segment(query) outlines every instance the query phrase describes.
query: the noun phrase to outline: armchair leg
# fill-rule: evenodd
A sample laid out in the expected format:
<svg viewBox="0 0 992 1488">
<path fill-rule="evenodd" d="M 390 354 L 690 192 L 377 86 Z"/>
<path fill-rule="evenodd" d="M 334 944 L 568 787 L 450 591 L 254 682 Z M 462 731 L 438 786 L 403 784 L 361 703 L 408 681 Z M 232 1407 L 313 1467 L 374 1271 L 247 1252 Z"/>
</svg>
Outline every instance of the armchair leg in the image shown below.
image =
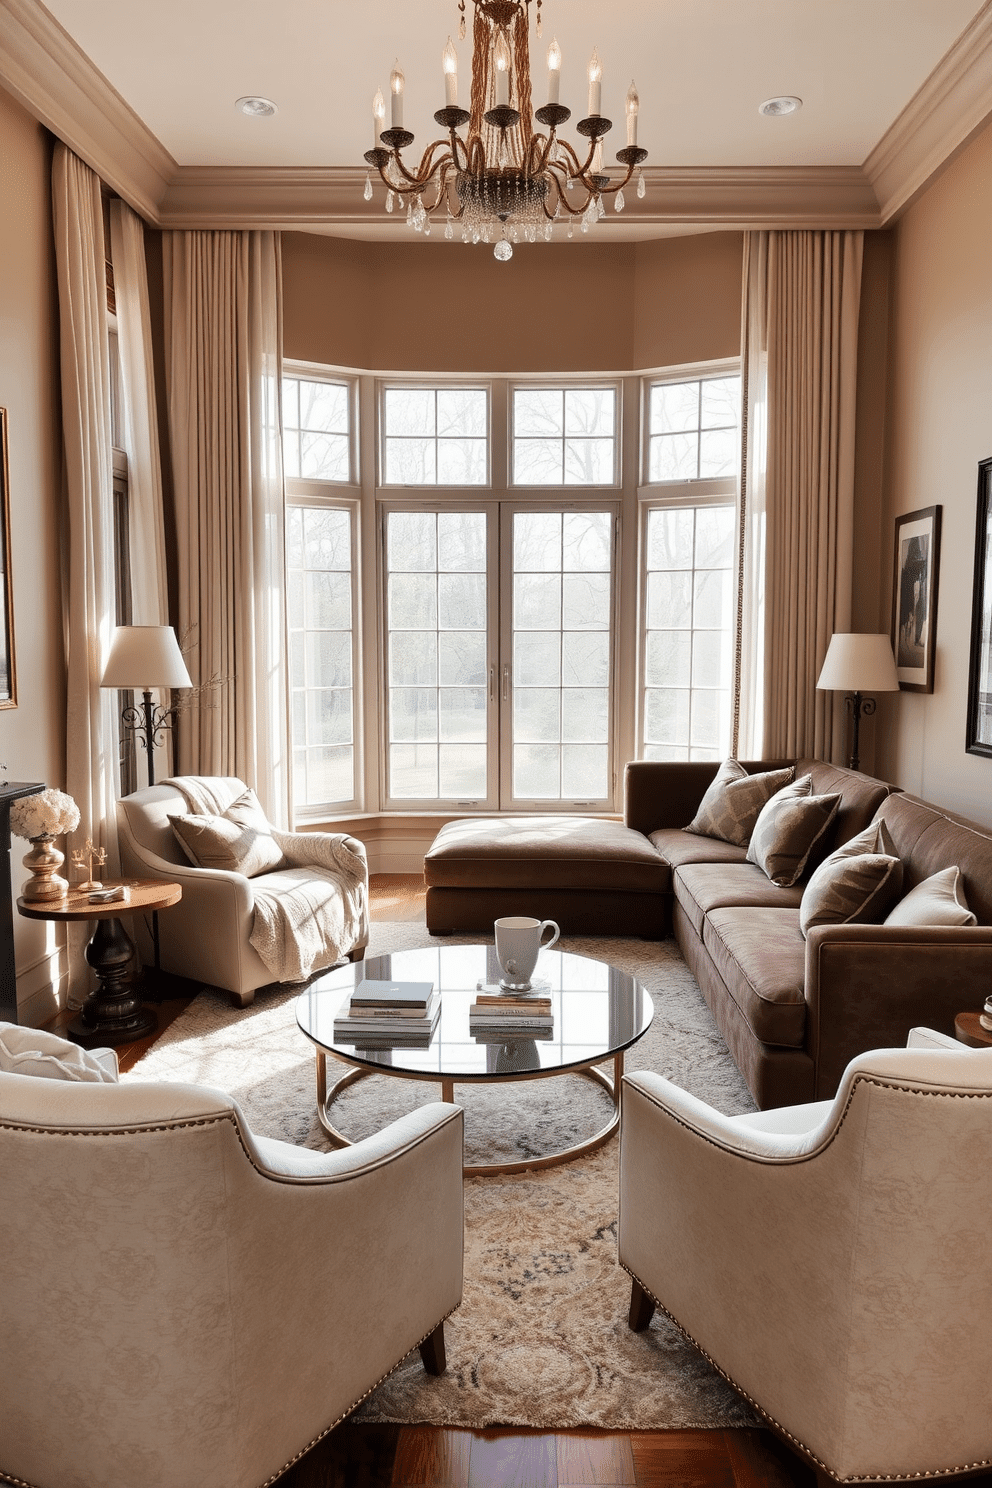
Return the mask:
<svg viewBox="0 0 992 1488">
<path fill-rule="evenodd" d="M 347 959 L 351 962 L 356 962 L 364 960 L 366 953 L 367 946 L 361 946 L 354 949 L 348 953 Z"/>
<path fill-rule="evenodd" d="M 656 1305 L 644 1290 L 637 1280 L 632 1279 L 631 1296 L 628 1318 L 628 1326 L 633 1331 L 642 1331 L 647 1328 L 655 1311 Z"/>
<path fill-rule="evenodd" d="M 444 1374 L 446 1367 L 446 1357 L 443 1328 L 443 1321 L 433 1331 L 419 1346 L 419 1350 L 425 1370 L 428 1374 L 438 1376 Z"/>
<path fill-rule="evenodd" d="M 254 989 L 241 993 L 232 990 L 228 992 L 231 1006 L 238 1008 L 244 1008 L 249 1006 L 253 1003 L 255 995 Z"/>
</svg>

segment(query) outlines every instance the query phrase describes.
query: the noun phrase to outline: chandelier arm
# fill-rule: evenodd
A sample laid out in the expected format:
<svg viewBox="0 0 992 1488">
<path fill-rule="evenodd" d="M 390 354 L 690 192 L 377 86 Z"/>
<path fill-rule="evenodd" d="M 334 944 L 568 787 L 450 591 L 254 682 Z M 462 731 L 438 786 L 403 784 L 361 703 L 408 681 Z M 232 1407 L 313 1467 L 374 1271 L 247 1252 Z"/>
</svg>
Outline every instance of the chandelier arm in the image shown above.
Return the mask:
<svg viewBox="0 0 992 1488">
<path fill-rule="evenodd" d="M 607 194 L 611 195 L 617 193 L 627 185 L 631 179 L 635 168 L 633 164 L 628 164 L 626 168 L 626 172 L 622 179 L 600 188 L 600 194 Z"/>
<path fill-rule="evenodd" d="M 436 163 L 433 158 L 436 149 L 446 150 L 448 141 L 438 140 L 429 145 L 425 150 L 416 175 L 407 170 L 399 151 L 393 151 L 392 157 L 404 179 L 414 187 L 422 189 L 430 182 L 444 158 L 443 154 Z M 393 190 L 400 190 L 399 186 L 394 186 Z"/>
</svg>

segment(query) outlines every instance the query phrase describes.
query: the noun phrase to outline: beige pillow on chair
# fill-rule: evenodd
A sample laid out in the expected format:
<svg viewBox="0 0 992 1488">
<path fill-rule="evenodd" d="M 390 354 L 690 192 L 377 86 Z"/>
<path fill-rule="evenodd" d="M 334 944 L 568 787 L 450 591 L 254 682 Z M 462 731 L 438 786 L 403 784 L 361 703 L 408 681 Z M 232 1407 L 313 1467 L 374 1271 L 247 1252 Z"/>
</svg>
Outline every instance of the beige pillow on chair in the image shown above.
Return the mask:
<svg viewBox="0 0 992 1488">
<path fill-rule="evenodd" d="M 176 838 L 190 862 L 197 867 L 236 872 L 251 878 L 283 866 L 284 856 L 272 834 L 272 829 L 253 790 L 248 789 L 232 803 L 222 815 L 170 815 L 169 820 Z"/>
<path fill-rule="evenodd" d="M 684 831 L 714 838 L 742 847 L 747 847 L 760 812 L 770 797 L 794 779 L 794 767 L 790 766 L 777 770 L 749 775 L 737 761 L 731 758 L 724 761 L 704 795 L 693 820 Z"/>
</svg>

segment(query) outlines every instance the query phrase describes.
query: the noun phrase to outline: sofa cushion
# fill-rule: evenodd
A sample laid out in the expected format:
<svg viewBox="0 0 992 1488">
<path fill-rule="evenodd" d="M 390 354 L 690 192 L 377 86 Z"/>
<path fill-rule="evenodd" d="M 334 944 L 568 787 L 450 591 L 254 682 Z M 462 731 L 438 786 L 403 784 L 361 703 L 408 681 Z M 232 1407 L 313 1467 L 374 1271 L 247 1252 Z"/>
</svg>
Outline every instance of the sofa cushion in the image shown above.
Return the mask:
<svg viewBox="0 0 992 1488">
<path fill-rule="evenodd" d="M 552 883 L 559 888 L 668 893 L 671 888 L 671 868 L 643 834 L 611 820 L 549 815 L 544 816 L 468 819 L 452 822 L 442 828 L 424 859 L 424 874 L 427 887 L 483 887 L 543 889 Z"/>
<path fill-rule="evenodd" d="M 872 820 L 881 804 L 889 794 L 890 788 L 886 783 L 848 768 L 831 764 L 822 760 L 806 758 L 797 761 L 795 771 L 797 779 L 809 773 L 812 781 L 812 793 L 816 795 L 839 793 L 841 798 L 833 825 L 823 844 L 824 852 L 830 851 L 864 829 Z"/>
<path fill-rule="evenodd" d="M 673 890 L 676 898 L 700 935 L 704 917 L 714 908 L 741 906 L 746 907 L 798 908 L 802 898 L 802 889 L 798 887 L 780 887 L 771 882 L 757 865 L 741 862 L 686 864 L 673 870 Z"/>
<path fill-rule="evenodd" d="M 913 927 L 936 926 L 973 926 L 977 924 L 976 916 L 969 908 L 965 900 L 960 869 L 954 866 L 940 871 L 916 886 L 896 904 L 885 920 L 886 924 Z"/>
<path fill-rule="evenodd" d="M 684 828 L 664 827 L 651 833 L 649 840 L 662 857 L 674 868 L 685 863 L 744 863 L 746 859 L 746 849 L 718 839 L 687 833 Z"/>
<path fill-rule="evenodd" d="M 807 774 L 781 790 L 766 803 L 759 816 L 747 852 L 747 861 L 758 865 L 773 883 L 783 886 L 793 886 L 820 855 L 816 850 L 826 837 L 836 816 L 840 801 L 840 794 L 812 795 L 812 777 Z"/>
<path fill-rule="evenodd" d="M 942 869 L 955 866 L 960 869 L 967 902 L 980 925 L 992 925 L 992 830 L 946 811 L 905 793 L 893 793 L 878 807 L 877 818 L 885 822 L 904 866 L 906 889 L 911 889 Z"/>
<path fill-rule="evenodd" d="M 822 924 L 880 923 L 898 898 L 902 888 L 903 872 L 901 861 L 894 854 L 892 840 L 883 822 L 876 822 L 836 849 L 813 873 L 803 894 L 800 910 L 800 927 L 804 938 L 811 926 Z"/>
<path fill-rule="evenodd" d="M 718 839 L 746 848 L 761 810 L 768 799 L 794 778 L 792 767 L 750 775 L 734 758 L 723 761 L 715 778 L 706 791 L 693 820 L 684 831 Z"/>
<path fill-rule="evenodd" d="M 799 928 L 799 908 L 736 907 L 713 909 L 703 922 L 703 943 L 730 994 L 757 1039 L 764 1043 L 789 1047 L 802 1047 L 806 1029 L 805 974 L 805 942 Z"/>
</svg>

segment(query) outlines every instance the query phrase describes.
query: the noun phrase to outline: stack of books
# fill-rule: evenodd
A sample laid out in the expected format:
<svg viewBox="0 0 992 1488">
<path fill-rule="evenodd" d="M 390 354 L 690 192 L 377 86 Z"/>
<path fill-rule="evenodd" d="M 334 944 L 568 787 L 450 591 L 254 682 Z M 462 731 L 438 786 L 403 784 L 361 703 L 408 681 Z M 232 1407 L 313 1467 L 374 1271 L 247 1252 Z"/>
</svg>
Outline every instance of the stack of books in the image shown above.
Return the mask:
<svg viewBox="0 0 992 1488">
<path fill-rule="evenodd" d="M 503 1043 L 515 1039 L 550 1040 L 553 1035 L 554 1023 L 550 996 L 539 993 L 507 993 L 479 985 L 475 1001 L 470 1005 L 469 1020 L 470 1031 L 478 1042 L 489 1043 L 496 1042 Z"/>
<path fill-rule="evenodd" d="M 365 981 L 360 982 L 334 1022 L 334 1041 L 364 1048 L 429 1047 L 440 1015 L 440 995 L 431 982 Z"/>
</svg>

